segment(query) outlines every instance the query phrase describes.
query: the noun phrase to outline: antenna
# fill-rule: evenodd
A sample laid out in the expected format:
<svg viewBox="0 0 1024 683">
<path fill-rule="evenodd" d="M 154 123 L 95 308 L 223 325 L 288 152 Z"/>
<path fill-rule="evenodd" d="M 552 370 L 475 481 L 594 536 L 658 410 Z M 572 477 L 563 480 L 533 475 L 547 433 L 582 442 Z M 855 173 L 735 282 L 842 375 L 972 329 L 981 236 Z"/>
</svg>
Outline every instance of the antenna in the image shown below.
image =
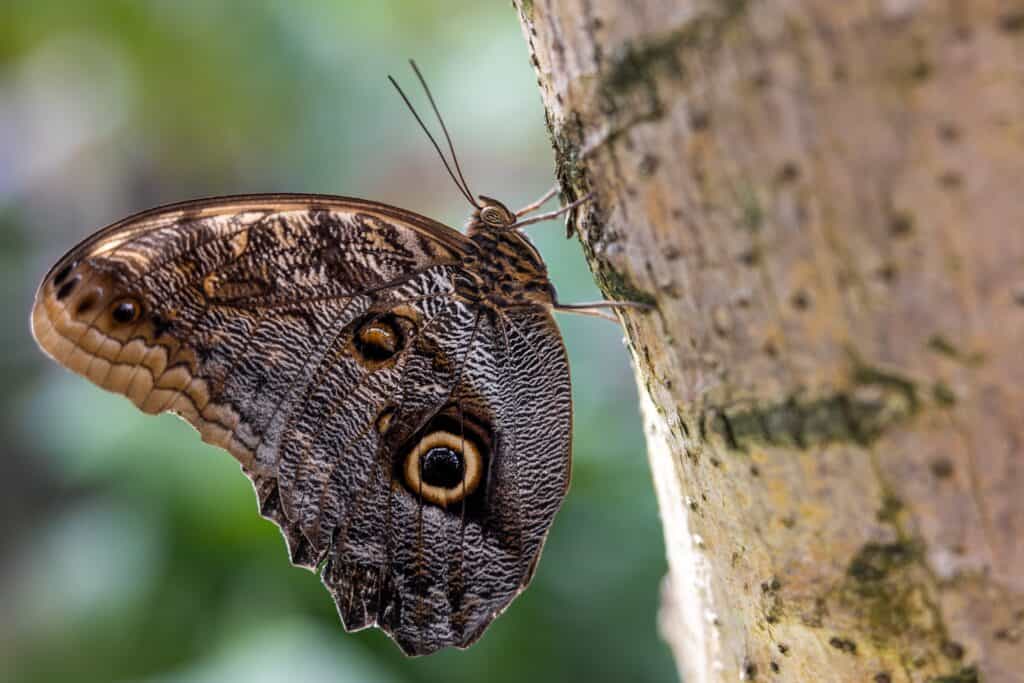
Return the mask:
<svg viewBox="0 0 1024 683">
<path fill-rule="evenodd" d="M 452 159 L 459 177 L 468 194 L 473 195 L 462 173 L 455 151 L 454 146 L 445 124 L 429 88 L 415 61 L 410 58 L 409 63 L 418 78 L 423 89 L 441 126 L 447 142 Z"/>
<path fill-rule="evenodd" d="M 470 204 L 479 209 L 480 205 L 475 201 L 460 168 L 451 138 L 425 80 L 413 60 L 410 60 L 410 64 L 417 76 L 425 92 L 444 133 L 453 161 L 458 172 L 458 178 L 456 175 L 439 145 L 417 112 L 404 92 L 393 77 L 389 75 L 388 79 L 395 88 L 439 155 L 449 175 L 460 191 Z"/>
</svg>

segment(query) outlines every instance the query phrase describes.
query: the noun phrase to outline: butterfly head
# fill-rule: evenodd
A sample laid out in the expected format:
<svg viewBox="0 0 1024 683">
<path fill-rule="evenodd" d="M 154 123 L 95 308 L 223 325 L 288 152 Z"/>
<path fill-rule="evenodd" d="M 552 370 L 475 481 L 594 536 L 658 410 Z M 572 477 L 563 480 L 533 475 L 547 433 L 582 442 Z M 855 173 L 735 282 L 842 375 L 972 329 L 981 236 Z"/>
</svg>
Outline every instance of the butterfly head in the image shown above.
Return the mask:
<svg viewBox="0 0 1024 683">
<path fill-rule="evenodd" d="M 499 201 L 483 195 L 478 195 L 479 203 L 473 212 L 467 224 L 467 230 L 471 236 L 476 231 L 485 230 L 506 230 L 512 228 L 517 220 L 516 214 Z"/>
</svg>

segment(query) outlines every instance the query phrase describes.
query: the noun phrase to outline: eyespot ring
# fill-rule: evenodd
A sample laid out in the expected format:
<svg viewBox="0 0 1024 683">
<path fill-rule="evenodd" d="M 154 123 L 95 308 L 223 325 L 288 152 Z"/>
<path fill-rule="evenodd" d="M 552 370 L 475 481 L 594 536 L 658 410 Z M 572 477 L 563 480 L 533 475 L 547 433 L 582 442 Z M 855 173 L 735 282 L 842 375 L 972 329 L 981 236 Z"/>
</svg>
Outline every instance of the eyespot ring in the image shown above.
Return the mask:
<svg viewBox="0 0 1024 683">
<path fill-rule="evenodd" d="M 445 508 L 462 501 L 473 493 L 479 485 L 483 474 L 483 458 L 478 447 L 471 439 L 442 430 L 438 430 L 425 435 L 407 454 L 402 470 L 406 486 L 425 501 Z M 458 481 L 444 486 L 441 480 L 452 473 L 451 455 L 457 456 L 460 465 Z M 425 470 L 427 457 L 438 460 L 433 473 Z"/>
</svg>

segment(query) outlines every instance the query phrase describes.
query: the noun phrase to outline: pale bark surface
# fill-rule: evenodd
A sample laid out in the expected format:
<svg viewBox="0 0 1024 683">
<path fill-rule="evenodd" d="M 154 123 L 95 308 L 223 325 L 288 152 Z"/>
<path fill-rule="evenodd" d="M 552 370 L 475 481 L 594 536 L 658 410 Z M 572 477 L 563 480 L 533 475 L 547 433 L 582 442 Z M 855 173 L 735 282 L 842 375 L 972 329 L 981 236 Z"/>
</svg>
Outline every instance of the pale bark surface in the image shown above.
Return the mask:
<svg viewBox="0 0 1024 683">
<path fill-rule="evenodd" d="M 1022 681 L 1024 673 L 1024 4 L 991 0 L 837 2 L 833 0 L 722 1 L 664 0 L 516 0 L 549 118 L 561 181 L 576 194 L 597 193 L 577 222 L 588 257 L 608 298 L 656 301 L 656 313 L 626 315 L 626 328 L 636 367 L 669 559 L 661 624 L 687 682 L 751 680 L 818 681 Z"/>
</svg>

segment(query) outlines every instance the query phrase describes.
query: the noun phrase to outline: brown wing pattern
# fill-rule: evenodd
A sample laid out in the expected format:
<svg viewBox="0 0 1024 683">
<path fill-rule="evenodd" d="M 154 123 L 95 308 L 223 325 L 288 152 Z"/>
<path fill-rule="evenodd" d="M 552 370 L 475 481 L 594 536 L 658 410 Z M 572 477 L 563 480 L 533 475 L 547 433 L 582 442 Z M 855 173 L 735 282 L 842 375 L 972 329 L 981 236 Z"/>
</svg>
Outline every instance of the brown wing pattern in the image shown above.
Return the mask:
<svg viewBox="0 0 1024 683">
<path fill-rule="evenodd" d="M 333 592 L 347 628 L 359 628 L 376 623 L 389 632 L 407 653 L 423 654 L 451 644 L 465 646 L 476 640 L 489 623 L 529 582 L 544 539 L 568 487 L 571 414 L 568 369 L 561 340 L 546 311 L 525 310 L 496 315 L 455 304 L 447 309 L 448 330 L 431 341 L 441 351 L 408 361 L 394 431 L 386 434 L 384 458 L 363 485 L 364 497 L 345 501 L 355 507 L 335 529 L 323 580 Z M 400 463 L 407 449 L 397 444 L 417 443 L 424 435 L 445 429 L 482 443 L 486 461 L 481 483 L 470 496 L 447 508 L 426 504 L 412 491 L 388 476 L 387 468 L 395 464 L 387 454 L 396 452 Z M 432 358 L 450 358 L 451 365 L 439 373 Z M 380 528 L 390 529 L 384 537 L 375 532 Z"/>
<path fill-rule="evenodd" d="M 145 412 L 175 411 L 198 429 L 203 439 L 231 451 L 254 482 L 262 514 L 281 526 L 293 563 L 320 571 L 348 630 L 379 624 L 410 655 L 470 644 L 529 581 L 546 534 L 568 486 L 571 414 L 568 368 L 560 335 L 545 308 L 493 309 L 455 294 L 461 258 L 475 247 L 462 234 L 400 209 L 344 198 L 278 195 L 208 200 L 154 210 L 115 224 L 78 245 L 49 272 L 37 295 L 31 323 L 38 342 L 54 359 L 106 389 L 126 395 Z"/>
</svg>

